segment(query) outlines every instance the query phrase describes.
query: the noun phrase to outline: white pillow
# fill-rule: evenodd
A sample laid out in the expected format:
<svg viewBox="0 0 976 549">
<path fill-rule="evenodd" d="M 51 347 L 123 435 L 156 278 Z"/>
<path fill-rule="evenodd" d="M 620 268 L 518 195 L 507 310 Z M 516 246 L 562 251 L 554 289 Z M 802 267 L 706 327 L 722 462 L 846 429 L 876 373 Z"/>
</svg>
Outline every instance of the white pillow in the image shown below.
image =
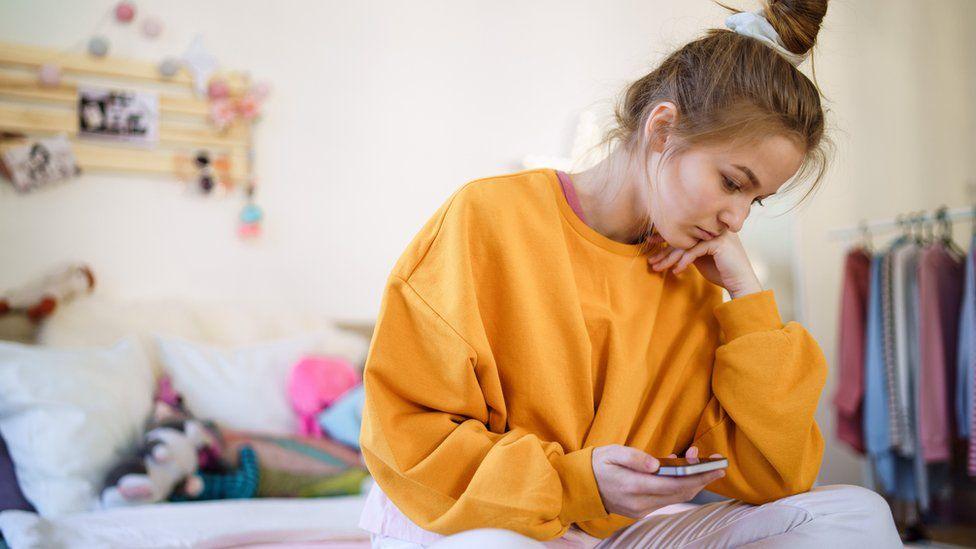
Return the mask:
<svg viewBox="0 0 976 549">
<path fill-rule="evenodd" d="M 175 390 L 181 394 L 190 412 L 199 418 L 215 421 L 230 428 L 282 434 L 296 433 L 297 421 L 287 391 L 288 378 L 294 365 L 303 355 L 316 354 L 340 356 L 357 365 L 362 363 L 368 350 L 368 342 L 360 336 L 337 329 L 322 329 L 288 338 L 241 347 L 229 348 L 202 344 L 171 336 L 155 335 L 163 370 L 170 375 Z"/>
<path fill-rule="evenodd" d="M 135 449 L 151 410 L 154 382 L 150 363 L 138 344 L 129 337 L 107 348 L 77 349 L 61 349 L 0 342 L 0 429 L 8 447 L 22 492 L 40 514 L 49 517 L 94 509 L 107 472 L 120 460 Z"/>
</svg>

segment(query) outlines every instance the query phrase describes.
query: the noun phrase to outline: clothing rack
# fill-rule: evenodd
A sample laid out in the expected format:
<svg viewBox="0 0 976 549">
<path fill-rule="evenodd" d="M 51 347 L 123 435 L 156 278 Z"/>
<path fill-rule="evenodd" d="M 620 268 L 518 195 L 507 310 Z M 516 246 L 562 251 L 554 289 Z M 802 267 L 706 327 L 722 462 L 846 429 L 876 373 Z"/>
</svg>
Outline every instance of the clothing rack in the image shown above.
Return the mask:
<svg viewBox="0 0 976 549">
<path fill-rule="evenodd" d="M 878 219 L 870 221 L 863 221 L 856 226 L 834 229 L 828 232 L 830 240 L 846 240 L 853 237 L 862 236 L 866 231 L 873 235 L 881 232 L 893 230 L 900 228 L 901 224 L 907 221 L 916 222 L 935 222 L 941 220 L 938 216 L 939 209 L 933 212 L 916 212 L 916 215 L 904 215 L 894 218 Z M 976 206 L 945 209 L 944 219 L 951 222 L 972 219 L 976 219 Z"/>
</svg>

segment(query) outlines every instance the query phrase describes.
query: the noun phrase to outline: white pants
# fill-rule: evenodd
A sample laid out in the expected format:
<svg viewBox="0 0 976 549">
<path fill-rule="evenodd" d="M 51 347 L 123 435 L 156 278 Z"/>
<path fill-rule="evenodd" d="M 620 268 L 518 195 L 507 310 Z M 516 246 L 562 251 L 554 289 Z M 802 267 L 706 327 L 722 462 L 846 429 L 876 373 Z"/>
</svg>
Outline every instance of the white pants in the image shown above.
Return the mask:
<svg viewBox="0 0 976 549">
<path fill-rule="evenodd" d="M 758 548 L 777 547 L 830 549 L 902 547 L 888 504 L 881 496 L 867 489 L 849 485 L 820 486 L 806 492 L 757 506 L 735 501 L 726 501 L 707 504 L 676 513 L 649 515 L 603 540 L 588 535 L 574 527 L 564 537 L 546 542 L 540 542 L 513 531 L 494 528 L 475 529 L 445 537 L 427 547 L 439 549 L 506 547 L 517 548 L 573 547 L 603 549 L 639 547 L 671 547 L 694 548 L 717 547 L 743 547 Z M 374 548 L 416 549 L 425 546 L 392 538 L 374 535 L 371 542 Z"/>
</svg>

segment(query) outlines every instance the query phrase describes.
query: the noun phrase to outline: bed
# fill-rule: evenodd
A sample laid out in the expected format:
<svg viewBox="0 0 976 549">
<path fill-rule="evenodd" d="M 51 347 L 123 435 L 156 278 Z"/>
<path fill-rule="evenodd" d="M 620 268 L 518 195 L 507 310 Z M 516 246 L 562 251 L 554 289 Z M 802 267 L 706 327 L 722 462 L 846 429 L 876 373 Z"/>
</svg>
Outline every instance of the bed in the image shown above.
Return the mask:
<svg viewBox="0 0 976 549">
<path fill-rule="evenodd" d="M 102 509 L 95 504 L 81 511 L 49 513 L 14 510 L 0 511 L 0 531 L 9 547 L 215 547 L 246 546 L 362 548 L 370 546 L 369 533 L 356 526 L 372 480 L 367 476 L 360 494 L 313 498 L 269 498 L 150 504 L 124 508 Z M 338 343 L 361 370 L 373 325 L 369 323 L 341 323 L 312 311 L 223 303 L 194 303 L 171 300 L 135 301 L 92 295 L 67 304 L 41 324 L 32 347 L 40 349 L 103 349 L 122 338 L 132 338 L 146 344 L 154 375 L 160 374 L 159 357 L 152 349 L 152 334 L 161 333 L 230 348 L 325 329 L 334 337 L 335 329 L 353 336 Z M 17 457 L 8 435 L 15 436 L 17 430 L 0 421 L 15 463 Z M 22 474 L 18 463 L 17 476 Z"/>
</svg>

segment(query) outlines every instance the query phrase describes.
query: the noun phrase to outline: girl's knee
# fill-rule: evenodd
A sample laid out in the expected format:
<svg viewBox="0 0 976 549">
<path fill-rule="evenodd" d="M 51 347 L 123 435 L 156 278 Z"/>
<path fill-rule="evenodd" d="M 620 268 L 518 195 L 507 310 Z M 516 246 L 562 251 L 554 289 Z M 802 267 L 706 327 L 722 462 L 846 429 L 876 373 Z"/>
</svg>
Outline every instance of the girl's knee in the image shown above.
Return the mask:
<svg viewBox="0 0 976 549">
<path fill-rule="evenodd" d="M 877 521 L 886 525 L 893 522 L 891 511 L 887 501 L 881 496 L 875 492 L 860 486 L 839 484 L 816 487 L 805 493 L 790 497 L 791 503 L 807 510 L 815 516 L 834 515 L 843 515 L 859 521 Z"/>
<path fill-rule="evenodd" d="M 537 549 L 545 546 L 540 542 L 522 534 L 509 530 L 497 528 L 479 528 L 458 533 L 440 539 L 427 547 L 435 549 L 462 549 L 483 547 L 487 548 L 502 547 L 518 549 Z"/>
</svg>

